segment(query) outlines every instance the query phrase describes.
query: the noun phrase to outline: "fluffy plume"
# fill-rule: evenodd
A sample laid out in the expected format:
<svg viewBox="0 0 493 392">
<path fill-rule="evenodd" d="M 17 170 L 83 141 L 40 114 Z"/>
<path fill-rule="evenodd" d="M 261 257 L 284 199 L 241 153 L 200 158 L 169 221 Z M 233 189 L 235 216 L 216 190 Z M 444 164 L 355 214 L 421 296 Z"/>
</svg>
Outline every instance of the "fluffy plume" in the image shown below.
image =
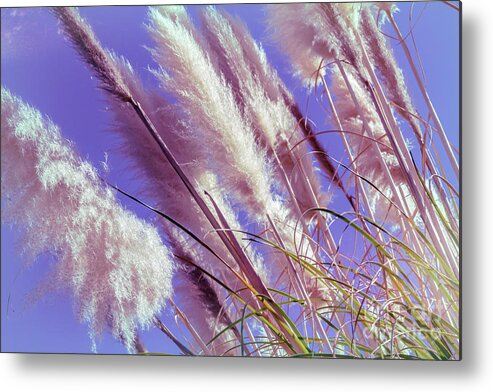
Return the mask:
<svg viewBox="0 0 493 392">
<path fill-rule="evenodd" d="M 413 104 L 405 82 L 403 73 L 396 61 L 395 57 L 384 36 L 380 31 L 378 27 L 373 14 L 371 5 L 363 5 L 361 11 L 361 17 L 359 25 L 366 48 L 384 84 L 387 96 L 396 104 L 398 113 L 410 124 L 419 140 L 421 139 L 420 132 L 420 125 L 418 119 L 416 118 L 417 112 Z"/>
<path fill-rule="evenodd" d="M 365 74 L 364 68 L 361 62 L 361 49 L 358 43 L 353 26 L 357 23 L 359 4 L 332 3 L 322 3 L 314 5 L 323 16 L 324 22 L 322 27 L 326 30 L 331 31 L 333 37 L 326 38 L 326 44 L 335 57 L 348 63 L 358 71 L 363 77 Z M 322 35 L 324 30 L 318 32 Z"/>
<path fill-rule="evenodd" d="M 273 38 L 278 42 L 283 50 L 289 57 L 294 67 L 295 74 L 301 78 L 308 85 L 312 85 L 316 77 L 319 70 L 323 75 L 325 72 L 326 61 L 330 61 L 330 50 L 327 46 L 325 41 L 320 34 L 324 21 L 319 12 L 317 12 L 316 4 L 307 4 L 300 3 L 296 4 L 275 4 L 267 6 L 268 22 Z M 324 31 L 327 35 L 332 36 L 332 31 Z"/>
<path fill-rule="evenodd" d="M 252 125 L 257 139 L 266 151 L 271 161 L 279 160 L 274 166 L 280 179 L 285 175 L 296 196 L 296 201 L 302 211 L 318 205 L 327 205 L 327 195 L 321 192 L 319 182 L 312 162 L 304 143 L 292 152 L 290 146 L 303 138 L 297 122 L 286 104 L 280 89 L 281 82 L 274 70 L 269 67 L 265 54 L 253 40 L 243 25 L 212 7 L 208 7 L 202 14 L 204 34 L 217 61 L 218 67 L 217 71 L 222 73 L 235 94 L 237 102 Z"/>
<path fill-rule="evenodd" d="M 51 274 L 49 284 L 58 289 L 68 290 L 74 296 L 78 317 L 89 324 L 92 338 L 100 335 L 106 326 L 116 338 L 123 340 L 130 352 L 135 340 L 135 328 L 147 327 L 162 309 L 165 301 L 171 294 L 172 259 L 169 252 L 163 245 L 156 230 L 120 206 L 111 191 L 101 185 L 98 176 L 92 166 L 78 157 L 69 142 L 62 138 L 57 127 L 39 113 L 2 88 L 2 194 L 6 200 L 5 220 L 18 224 L 25 229 L 24 243 L 28 254 L 33 258 L 45 252 L 51 252 L 57 256 L 58 261 Z"/>
<path fill-rule="evenodd" d="M 221 183 L 233 194 L 238 202 L 243 202 L 249 212 L 255 215 L 264 213 L 264 207 L 272 198 L 273 185 L 271 180 L 270 167 L 263 152 L 258 146 L 251 128 L 242 116 L 231 90 L 222 76 L 216 73 L 210 59 L 195 38 L 196 34 L 190 30 L 189 23 L 184 23 L 160 11 L 168 7 L 152 7 L 149 11 L 150 24 L 148 28 L 157 46 L 152 52 L 154 59 L 163 67 L 157 74 L 166 90 L 174 94 L 191 121 L 194 130 L 201 133 L 195 137 L 207 141 L 209 155 L 209 168 L 219 175 Z"/>
<path fill-rule="evenodd" d="M 317 80 L 318 75 L 324 76 L 327 68 L 335 59 L 349 63 L 361 72 L 363 68 L 360 61 L 361 57 L 352 26 L 349 22 L 356 17 L 355 6 L 351 4 L 319 3 L 310 3 L 308 4 L 285 4 L 271 5 L 267 6 L 269 24 L 274 38 L 280 44 L 284 51 L 290 58 L 295 67 L 295 73 L 307 86 L 312 86 Z"/>
<path fill-rule="evenodd" d="M 164 158 L 142 123 L 129 107 L 123 106 L 117 101 L 110 100 L 115 119 L 113 130 L 122 138 L 121 151 L 131 164 L 129 169 L 143 184 L 141 194 L 153 201 L 153 205 L 173 218 L 204 240 L 225 259 L 229 260 L 231 268 L 236 268 L 235 263 L 229 259 L 228 252 L 217 236 L 211 235 L 212 227 L 170 165 Z M 188 176 L 194 180 L 198 188 L 211 194 L 232 227 L 239 230 L 241 226 L 229 203 L 220 191 L 216 176 L 204 167 L 204 150 L 198 140 L 193 142 L 196 137 L 190 132 L 190 125 L 179 117 L 181 108 L 169 104 L 161 96 L 146 91 L 139 78 L 129 63 L 122 58 L 115 58 L 116 65 L 134 97 L 149 115 L 154 123 L 158 125 L 158 132 L 182 165 Z M 174 252 L 183 257 L 189 257 L 201 266 L 216 276 L 226 276 L 232 285 L 235 279 L 225 265 L 204 250 L 186 235 L 171 224 L 163 221 L 162 225 L 171 243 Z M 253 251 L 248 253 L 258 273 L 265 278 L 266 274 L 261 257 Z M 193 255 L 188 254 L 192 248 Z M 208 307 L 216 305 L 203 304 Z M 223 299 L 224 293 L 219 295 Z"/>
<path fill-rule="evenodd" d="M 346 136 L 357 159 L 353 164 L 358 168 L 359 173 L 368 179 L 388 197 L 398 197 L 392 194 L 391 187 L 385 175 L 385 167 L 388 167 L 396 186 L 401 187 L 405 197 L 409 191 L 404 186 L 404 177 L 393 151 L 389 146 L 388 140 L 370 95 L 363 82 L 366 78 L 367 73 L 361 60 L 362 54 L 356 31 L 359 22 L 360 4 L 348 4 L 323 3 L 318 4 L 296 5 L 269 6 L 269 17 L 272 25 L 278 28 L 274 35 L 294 62 L 301 68 L 305 60 L 299 51 L 286 39 L 292 29 L 292 35 L 300 31 L 296 24 L 309 20 L 305 27 L 311 26 L 309 38 L 307 34 L 302 34 L 301 37 L 293 40 L 307 47 L 317 48 L 317 52 L 321 58 L 340 60 L 342 69 L 333 68 L 331 75 L 333 80 L 332 88 L 337 98 L 337 110 L 343 126 L 343 131 L 348 131 L 354 134 Z M 372 187 L 369 191 L 372 210 L 377 211 L 382 219 L 393 221 L 398 218 L 398 211 L 378 192 Z M 340 71 L 345 72 L 356 96 L 351 95 Z M 280 21 L 282 12 L 289 14 L 289 21 Z M 368 122 L 369 129 L 365 130 L 364 122 Z M 300 18 L 301 22 L 295 22 L 296 18 Z M 299 75 L 306 79 L 307 75 Z"/>
<path fill-rule="evenodd" d="M 101 46 L 90 27 L 80 15 L 76 8 L 64 7 L 56 7 L 52 10 L 62 23 L 64 29 L 85 62 L 89 64 L 98 78 L 100 79 L 102 88 L 119 99 L 124 102 L 129 102 L 131 99 L 130 93 L 115 65 L 114 61 L 106 52 L 101 50 Z"/>
<path fill-rule="evenodd" d="M 242 49 L 243 55 L 250 68 L 252 73 L 263 87 L 267 95 L 272 101 L 276 101 L 282 97 L 282 92 L 286 89 L 283 82 L 280 78 L 275 69 L 269 63 L 265 52 L 260 42 L 255 41 L 250 33 L 246 24 L 237 17 L 222 11 L 221 14 L 228 22 L 231 27 L 233 33 Z"/>
<path fill-rule="evenodd" d="M 249 65 L 251 73 L 258 82 L 263 88 L 267 97 L 273 102 L 284 101 L 284 105 L 288 108 L 295 121 L 296 127 L 288 128 L 290 132 L 285 135 L 292 145 L 296 144 L 297 139 L 306 138 L 312 149 L 316 153 L 315 156 L 321 167 L 327 174 L 342 190 L 346 195 L 346 192 L 333 164 L 326 154 L 318 139 L 315 135 L 310 123 L 306 120 L 292 95 L 273 67 L 269 63 L 265 52 L 260 44 L 254 40 L 245 24 L 240 19 L 229 14 L 223 11 L 221 14 L 229 23 L 233 32 L 241 47 L 245 62 Z M 296 148 L 295 153 L 299 158 L 307 155 L 306 143 L 302 143 Z M 320 205 L 326 205 L 328 195 L 324 194 L 322 199 L 318 200 Z M 316 183 L 319 181 L 313 181 L 312 189 L 317 189 Z M 297 159 L 298 162 L 306 162 L 306 159 Z M 314 168 L 308 169 L 304 168 L 305 173 L 309 172 Z M 302 134 L 298 135 L 300 130 Z"/>
</svg>

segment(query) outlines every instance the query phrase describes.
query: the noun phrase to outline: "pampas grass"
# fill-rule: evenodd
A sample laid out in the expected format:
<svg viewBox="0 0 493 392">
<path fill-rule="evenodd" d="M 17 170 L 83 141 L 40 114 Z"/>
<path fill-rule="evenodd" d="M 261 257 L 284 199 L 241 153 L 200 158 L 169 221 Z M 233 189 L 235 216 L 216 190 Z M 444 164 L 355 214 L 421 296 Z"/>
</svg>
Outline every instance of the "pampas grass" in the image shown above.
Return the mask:
<svg viewBox="0 0 493 392">
<path fill-rule="evenodd" d="M 223 78 L 215 70 L 208 55 L 194 37 L 198 35 L 188 23 L 182 24 L 179 19 L 155 9 L 151 9 L 149 15 L 151 22 L 149 29 L 157 47 L 152 53 L 154 58 L 161 66 L 161 70 L 157 73 L 165 89 L 174 94 L 193 123 L 193 128 L 202 134 L 196 136 L 196 141 L 204 137 L 211 143 L 208 165 L 220 174 L 225 187 L 235 193 L 236 201 L 242 201 L 254 216 L 272 199 L 272 187 L 269 165 L 265 158 L 265 153 L 257 146 L 251 126 L 244 121 L 230 89 Z"/>
<path fill-rule="evenodd" d="M 133 351 L 136 328 L 149 328 L 155 315 L 160 313 L 166 300 L 171 294 L 172 255 L 162 243 L 156 230 L 119 205 L 111 191 L 102 185 L 93 167 L 75 154 L 70 143 L 62 138 L 57 127 L 38 112 L 2 87 L 2 194 L 6 201 L 3 219 L 7 222 L 14 223 L 24 230 L 23 242 L 26 247 L 26 252 L 31 260 L 45 252 L 52 252 L 59 259 L 41 291 L 50 288 L 66 290 L 73 296 L 78 317 L 89 325 L 93 340 L 102 334 L 107 326 L 116 338 L 122 339 L 129 351 Z"/>
<path fill-rule="evenodd" d="M 77 157 L 52 123 L 7 91 L 2 91 L 2 163 L 9 167 L 8 175 L 2 177 L 2 195 L 6 197 L 10 220 L 26 227 L 26 251 L 33 256 L 50 249 L 61 259 L 45 288 L 56 286 L 71 290 L 81 319 L 89 324 L 91 336 L 99 336 L 106 327 L 133 352 L 154 351 L 135 331 L 152 326 L 163 333 L 182 355 L 211 355 L 450 360 L 459 358 L 459 275 L 458 196 L 443 167 L 456 165 L 454 153 L 407 48 L 405 52 L 444 148 L 444 155 L 428 137 L 427 113 L 420 113 L 403 71 L 382 31 L 384 21 L 399 35 L 392 5 L 313 3 L 266 6 L 266 30 L 291 62 L 291 69 L 310 102 L 329 117 L 329 129 L 313 122 L 303 112 L 314 107 L 300 105 L 270 60 L 261 43 L 253 38 L 245 24 L 219 7 L 202 7 L 194 13 L 184 6 L 149 7 L 144 25 L 153 43 L 147 48 L 154 62 L 148 66 L 157 86 L 149 88 L 127 59 L 103 47 L 88 22 L 73 8 L 57 8 L 53 11 L 78 54 L 98 80 L 113 118 L 110 130 L 118 138 L 118 150 L 140 187 L 135 195 L 113 186 L 123 196 L 155 213 L 157 231 L 122 208 L 92 167 Z M 409 150 L 403 124 L 409 125 L 420 156 Z M 175 321 L 161 317 L 165 301 Z M 343 149 L 334 154 L 333 136 L 340 138 Z M 11 163 L 25 156 L 20 166 Z"/>
</svg>

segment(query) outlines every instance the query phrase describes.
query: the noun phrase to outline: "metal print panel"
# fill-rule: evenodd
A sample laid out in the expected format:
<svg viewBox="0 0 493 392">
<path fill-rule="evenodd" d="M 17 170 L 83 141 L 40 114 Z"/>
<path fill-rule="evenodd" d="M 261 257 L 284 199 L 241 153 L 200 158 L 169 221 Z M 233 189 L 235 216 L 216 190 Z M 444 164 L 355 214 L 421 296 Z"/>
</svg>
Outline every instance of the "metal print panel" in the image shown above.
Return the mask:
<svg viewBox="0 0 493 392">
<path fill-rule="evenodd" d="M 460 3 L 455 1 L 397 2 L 129 6 L 64 8 L 1 8 L 1 106 L 2 280 L 2 352 L 27 352 L 319 358 L 460 360 L 460 150 Z"/>
</svg>

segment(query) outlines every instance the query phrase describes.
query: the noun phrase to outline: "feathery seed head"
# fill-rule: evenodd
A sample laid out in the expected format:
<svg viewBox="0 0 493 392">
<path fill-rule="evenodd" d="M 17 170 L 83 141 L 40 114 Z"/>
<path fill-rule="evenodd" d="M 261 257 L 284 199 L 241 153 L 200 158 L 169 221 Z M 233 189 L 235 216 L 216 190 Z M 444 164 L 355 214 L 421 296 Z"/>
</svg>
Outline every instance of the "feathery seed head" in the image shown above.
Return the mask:
<svg viewBox="0 0 493 392">
<path fill-rule="evenodd" d="M 131 96 L 128 87 L 125 83 L 115 64 L 114 59 L 103 48 L 97 39 L 88 23 L 83 19 L 76 8 L 70 7 L 52 7 L 53 12 L 59 19 L 63 26 L 64 30 L 73 44 L 75 48 L 83 59 L 93 70 L 101 82 L 101 88 L 116 97 L 123 102 L 130 102 Z"/>
<path fill-rule="evenodd" d="M 25 228 L 24 241 L 26 252 L 32 259 L 45 252 L 56 254 L 58 261 L 44 287 L 67 290 L 73 295 L 79 318 L 89 324 L 92 338 L 97 338 L 106 327 L 132 351 L 136 328 L 148 326 L 155 315 L 160 312 L 171 292 L 172 259 L 155 229 L 120 206 L 111 191 L 101 185 L 96 172 L 90 164 L 81 160 L 74 152 L 69 142 L 62 138 L 57 127 L 38 112 L 2 88 L 2 181 L 2 194 L 6 199 L 4 219 Z"/>
</svg>

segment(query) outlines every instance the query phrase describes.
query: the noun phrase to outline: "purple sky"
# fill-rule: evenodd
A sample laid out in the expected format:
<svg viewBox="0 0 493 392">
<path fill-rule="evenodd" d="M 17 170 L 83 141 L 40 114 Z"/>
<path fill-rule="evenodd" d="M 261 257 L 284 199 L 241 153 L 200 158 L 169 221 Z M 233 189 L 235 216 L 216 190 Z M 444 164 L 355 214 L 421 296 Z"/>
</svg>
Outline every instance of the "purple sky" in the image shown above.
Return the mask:
<svg viewBox="0 0 493 392">
<path fill-rule="evenodd" d="M 1 73 L 3 85 L 48 116 L 61 127 L 64 137 L 74 141 L 81 156 L 88 159 L 99 169 L 107 154 L 111 171 L 108 179 L 131 192 L 136 189 L 125 169 L 125 162 L 114 150 L 117 144 L 113 135 L 106 131 L 113 120 L 110 112 L 106 111 L 104 97 L 96 87 L 96 81 L 58 30 L 57 21 L 45 8 L 9 9 L 1 9 Z M 34 267 L 23 271 L 20 249 L 16 246 L 17 230 L 2 224 L 1 251 L 2 351 L 67 352 L 90 353 L 90 343 L 86 326 L 78 323 L 73 314 L 70 298 L 60 295 L 53 295 L 31 305 L 26 302 L 29 294 L 54 260 L 49 256 L 42 256 Z M 420 52 L 422 64 L 426 77 L 428 91 L 452 144 L 458 147 L 459 135 L 459 14 L 451 8 L 439 2 L 415 4 L 413 12 L 415 24 L 414 36 Z M 143 26 L 146 16 L 146 7 L 128 7 L 87 7 L 80 10 L 90 23 L 103 44 L 128 58 L 134 67 L 148 85 L 155 85 L 154 79 L 146 69 L 148 65 L 154 65 L 145 47 L 152 44 Z M 261 5 L 229 5 L 226 9 L 241 16 L 248 24 L 255 38 L 262 41 L 268 57 L 303 106 L 306 101 L 306 93 L 297 81 L 290 76 L 288 64 L 269 39 L 262 22 L 264 17 Z M 143 334 L 143 339 L 150 350 L 178 354 L 174 345 L 160 332 L 152 331 Z M 403 66 L 411 93 L 422 113 L 426 112 L 400 48 L 394 45 L 398 59 Z M 126 353 L 124 347 L 109 336 L 104 336 L 98 346 L 99 353 Z M 408 32 L 411 3 L 402 3 L 396 18 L 403 32 Z M 308 114 L 322 130 L 328 125 L 315 104 L 308 107 Z M 137 207 L 130 201 L 121 199 L 124 204 L 144 218 L 154 218 L 148 211 Z M 324 141 L 338 160 L 344 153 L 337 150 L 338 142 Z M 166 310 L 162 320 L 171 320 Z"/>
</svg>

